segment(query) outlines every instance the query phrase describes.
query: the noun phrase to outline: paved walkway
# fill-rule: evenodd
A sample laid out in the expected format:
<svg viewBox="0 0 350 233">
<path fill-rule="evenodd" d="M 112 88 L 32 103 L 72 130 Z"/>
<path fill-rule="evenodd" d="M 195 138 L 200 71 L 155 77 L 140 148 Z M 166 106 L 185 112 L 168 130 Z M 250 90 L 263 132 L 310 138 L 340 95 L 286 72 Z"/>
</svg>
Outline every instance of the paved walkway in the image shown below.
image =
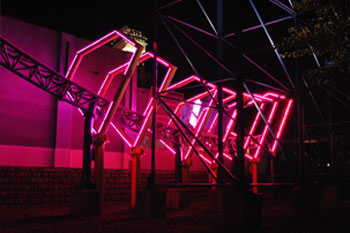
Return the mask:
<svg viewBox="0 0 350 233">
<path fill-rule="evenodd" d="M 68 204 L 60 205 L 49 205 L 0 207 L 0 215 L 1 219 L 0 232 L 5 233 L 11 232 L 16 233 L 22 232 L 29 233 L 62 233 L 67 232 L 82 233 L 113 232 L 124 233 L 128 232 L 139 233 L 165 232 L 170 233 L 203 232 L 203 233 L 240 232 L 239 230 L 225 227 L 221 224 L 223 219 L 220 213 L 209 211 L 205 201 L 192 203 L 190 208 L 182 210 L 171 210 L 167 211 L 167 217 L 163 219 L 153 219 L 149 220 L 137 219 L 131 209 L 124 203 L 104 203 L 104 215 L 93 217 L 74 217 L 69 215 L 69 208 Z M 294 214 L 290 210 L 290 205 L 281 201 L 276 201 L 267 197 L 264 201 L 263 208 L 263 228 L 258 232 L 288 232 L 292 233 L 299 232 L 327 232 L 338 233 L 342 232 L 346 233 L 350 232 L 350 201 L 322 201 L 321 208 L 321 217 L 317 219 L 314 225 L 310 224 L 308 220 Z"/>
</svg>

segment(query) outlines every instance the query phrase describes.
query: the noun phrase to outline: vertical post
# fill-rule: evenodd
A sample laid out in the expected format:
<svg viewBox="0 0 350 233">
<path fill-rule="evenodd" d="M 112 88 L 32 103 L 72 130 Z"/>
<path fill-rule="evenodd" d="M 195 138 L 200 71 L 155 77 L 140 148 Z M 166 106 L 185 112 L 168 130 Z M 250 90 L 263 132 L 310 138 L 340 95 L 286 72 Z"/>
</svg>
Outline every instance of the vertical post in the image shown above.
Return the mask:
<svg viewBox="0 0 350 233">
<path fill-rule="evenodd" d="M 158 64 L 157 60 L 158 52 L 158 1 L 156 0 L 154 2 L 154 35 L 153 48 L 154 52 L 153 73 L 153 98 L 157 100 L 158 84 Z M 148 188 L 154 188 L 155 184 L 155 167 L 156 145 L 156 109 L 155 107 L 153 111 L 152 124 L 152 138 L 151 151 L 152 149 L 151 156 L 151 172 L 148 178 Z"/>
<path fill-rule="evenodd" d="M 243 146 L 244 142 L 244 133 L 243 122 L 244 118 L 243 99 L 243 78 L 240 74 L 237 78 L 237 86 L 236 88 L 237 92 L 236 96 L 237 108 L 236 129 L 237 135 L 236 141 L 237 155 L 235 163 L 234 162 L 235 166 L 234 170 L 236 171 L 237 181 L 238 185 L 240 189 L 245 190 L 246 183 L 245 178 L 244 150 Z"/>
<path fill-rule="evenodd" d="M 104 179 L 104 146 L 105 142 L 107 139 L 106 134 L 98 134 L 93 137 L 93 150 L 95 161 L 95 169 L 94 167 L 95 173 L 95 182 L 96 190 L 99 194 L 100 198 L 99 198 L 101 203 L 103 199 Z"/>
<path fill-rule="evenodd" d="M 223 163 L 223 93 L 222 88 L 223 90 L 223 86 L 222 82 L 219 82 L 218 85 L 218 120 L 218 151 L 219 155 L 218 160 Z M 223 1 L 221 0 L 217 0 L 217 29 L 218 33 L 217 48 L 217 56 L 220 61 L 224 60 L 223 59 Z M 223 180 L 223 169 L 219 166 L 217 173 L 217 182 L 222 184 Z M 223 77 L 223 71 L 220 66 L 219 68 L 218 66 L 217 75 L 217 79 L 222 81 Z"/>
<path fill-rule="evenodd" d="M 175 137 L 176 143 L 174 144 L 175 152 L 176 150 L 175 159 L 175 183 L 182 183 L 182 160 L 181 162 L 182 154 L 182 150 L 181 139 L 180 135 L 178 135 Z"/>
<path fill-rule="evenodd" d="M 137 195 L 141 190 L 141 156 L 142 156 L 144 152 L 143 148 L 139 147 L 135 147 L 131 152 L 132 161 L 131 162 L 131 200 L 130 198 L 131 204 L 131 208 L 134 208 L 136 204 L 137 196 Z"/>
<path fill-rule="evenodd" d="M 298 135 L 297 133 L 298 139 L 298 153 L 299 157 L 298 160 L 300 170 L 298 175 L 299 181 L 303 184 L 305 181 L 305 170 L 304 141 L 304 113 L 302 99 L 301 84 L 299 67 L 299 63 L 298 58 L 295 58 L 295 75 L 297 102 L 297 122 L 298 126 L 297 129 Z M 298 21 L 296 17 L 294 19 L 294 23 L 295 27 L 298 27 Z"/>
<path fill-rule="evenodd" d="M 95 102 L 91 102 L 88 107 L 87 111 L 84 115 L 85 119 L 84 124 L 84 132 L 83 153 L 83 159 L 82 174 L 82 178 L 80 186 L 84 189 L 93 187 L 92 186 L 91 177 L 91 170 L 92 148 L 92 132 L 94 117 Z"/>
<path fill-rule="evenodd" d="M 254 184 L 258 183 L 258 174 L 257 163 L 258 165 L 257 161 L 253 161 L 251 164 L 252 168 L 251 166 L 252 170 L 252 181 Z M 256 186 L 255 185 L 252 189 L 253 193 L 258 194 L 258 187 Z"/>
</svg>

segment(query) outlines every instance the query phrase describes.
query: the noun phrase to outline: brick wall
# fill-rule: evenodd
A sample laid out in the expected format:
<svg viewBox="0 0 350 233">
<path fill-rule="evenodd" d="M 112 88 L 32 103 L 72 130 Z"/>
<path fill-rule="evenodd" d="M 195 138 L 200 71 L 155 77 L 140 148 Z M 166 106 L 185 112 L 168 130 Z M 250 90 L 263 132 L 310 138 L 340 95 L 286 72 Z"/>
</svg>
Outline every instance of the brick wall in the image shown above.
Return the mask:
<svg viewBox="0 0 350 233">
<path fill-rule="evenodd" d="M 76 186 L 80 184 L 81 178 L 81 169 L 63 168 L 21 167 L 0 167 L 0 205 L 18 205 L 56 203 L 67 203 L 70 199 L 72 190 L 74 190 Z M 108 202 L 115 201 L 128 202 L 130 197 L 130 172 L 127 170 L 111 170 L 105 169 L 104 201 Z M 162 171 L 157 173 L 157 183 L 164 183 L 173 182 L 174 176 L 173 171 Z M 191 176 L 193 182 L 208 182 L 208 174 L 205 172 L 193 172 Z M 145 185 L 149 172 L 145 171 L 142 178 L 143 187 Z M 196 197 L 204 195 L 199 193 Z"/>
</svg>

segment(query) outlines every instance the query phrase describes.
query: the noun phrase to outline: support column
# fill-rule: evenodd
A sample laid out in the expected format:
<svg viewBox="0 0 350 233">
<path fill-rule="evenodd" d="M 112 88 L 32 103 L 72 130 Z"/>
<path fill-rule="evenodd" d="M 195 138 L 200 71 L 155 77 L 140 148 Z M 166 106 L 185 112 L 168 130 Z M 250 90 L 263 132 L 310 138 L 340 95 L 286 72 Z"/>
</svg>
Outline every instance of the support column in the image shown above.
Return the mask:
<svg viewBox="0 0 350 233">
<path fill-rule="evenodd" d="M 182 160 L 181 162 L 182 154 L 182 144 L 180 135 L 175 137 L 176 143 L 174 144 L 175 152 L 176 150 L 175 159 L 175 183 L 182 183 Z"/>
<path fill-rule="evenodd" d="M 138 148 L 134 148 L 131 152 L 132 161 L 131 162 L 131 200 L 130 205 L 131 203 L 131 208 L 135 208 L 137 198 L 137 194 L 141 191 L 141 157 L 144 153 L 144 149 L 140 147 L 136 147 Z"/>
<path fill-rule="evenodd" d="M 104 179 L 104 145 L 108 137 L 104 134 L 98 134 L 94 136 L 93 141 L 94 149 L 95 167 L 94 172 L 95 170 L 95 181 L 96 189 L 100 194 L 101 200 L 103 199 Z"/>
<path fill-rule="evenodd" d="M 254 184 L 258 183 L 258 167 L 257 165 L 259 164 L 255 161 L 254 160 L 251 164 L 252 174 L 252 183 L 254 183 Z M 256 187 L 252 187 L 252 189 L 253 193 L 258 194 L 258 187 L 254 186 Z"/>
<path fill-rule="evenodd" d="M 89 104 L 88 111 L 84 115 L 85 119 L 84 128 L 84 134 L 83 157 L 83 162 L 82 177 L 81 184 L 72 192 L 72 196 L 70 206 L 70 213 L 75 216 L 89 216 L 98 215 L 102 214 L 102 192 L 103 188 L 98 181 L 100 179 L 96 176 L 96 183 L 97 189 L 93 189 L 93 185 L 91 181 L 91 163 L 93 150 L 92 139 L 92 134 L 94 114 L 95 104 L 93 102 Z M 96 163 L 97 168 L 100 163 Z"/>
<path fill-rule="evenodd" d="M 92 133 L 93 125 L 95 114 L 94 112 L 96 103 L 92 102 L 89 105 L 88 110 L 84 115 L 85 119 L 84 126 L 84 133 L 83 154 L 83 159 L 82 174 L 82 178 L 80 186 L 82 189 L 92 188 L 91 175 L 91 168 L 92 152 L 93 154 L 92 147 Z"/>
<path fill-rule="evenodd" d="M 189 158 L 185 160 L 182 163 L 182 172 L 183 178 L 182 176 L 183 180 L 183 183 L 190 183 L 191 181 L 190 173 L 190 169 L 192 165 L 192 158 Z"/>
<path fill-rule="evenodd" d="M 218 104 L 217 108 L 218 112 L 218 151 L 219 155 L 218 160 L 223 163 L 223 108 L 223 86 L 222 82 L 218 82 Z M 223 24 L 223 1 L 221 0 L 217 0 L 217 29 L 218 33 L 217 46 L 217 55 L 219 60 L 222 61 L 223 59 Z M 223 170 L 220 166 L 217 171 L 217 182 L 222 184 L 223 180 Z M 217 80 L 222 80 L 223 78 L 223 71 L 221 67 L 218 67 L 217 74 Z"/>
</svg>

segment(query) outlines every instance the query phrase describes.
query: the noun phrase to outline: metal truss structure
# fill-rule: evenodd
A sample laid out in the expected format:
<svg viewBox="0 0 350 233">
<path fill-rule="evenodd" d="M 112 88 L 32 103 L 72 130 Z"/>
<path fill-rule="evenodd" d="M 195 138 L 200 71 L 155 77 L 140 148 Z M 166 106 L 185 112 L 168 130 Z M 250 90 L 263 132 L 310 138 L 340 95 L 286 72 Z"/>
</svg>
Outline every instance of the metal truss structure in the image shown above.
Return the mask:
<svg viewBox="0 0 350 233">
<path fill-rule="evenodd" d="M 209 166 L 216 163 L 235 181 L 235 176 L 230 170 L 224 166 L 223 157 L 232 160 L 240 156 L 240 150 L 244 151 L 243 156 L 256 163 L 262 151 L 273 153 L 280 146 L 279 142 L 294 100 L 289 97 L 289 91 L 296 88 L 285 65 L 276 48 L 267 27 L 269 25 L 293 18 L 293 10 L 279 1 L 271 1 L 292 15 L 265 23 L 259 13 L 252 0 L 248 1 L 261 24 L 241 31 L 244 32 L 259 29 L 263 29 L 284 72 L 289 83 L 290 88 L 271 74 L 250 57 L 243 53 L 238 55 L 262 72 L 265 76 L 275 82 L 279 87 L 251 80 L 250 81 L 268 90 L 262 94 L 252 93 L 247 83 L 248 79 L 244 77 L 233 77 L 235 73 L 222 63 L 222 54 L 217 57 L 208 52 L 205 48 L 179 28 L 178 30 L 213 61 L 216 66 L 226 71 L 230 76 L 230 81 L 234 78 L 241 79 L 240 90 L 232 90 L 223 86 L 224 80 L 221 75 L 215 84 L 205 80 L 199 74 L 179 41 L 168 25 L 170 21 L 181 24 L 213 38 L 217 39 L 235 49 L 235 45 L 229 42 L 227 38 L 235 36 L 235 32 L 224 35 L 214 27 L 202 4 L 197 0 L 199 6 L 215 34 L 206 31 L 183 21 L 163 14 L 162 10 L 175 4 L 179 4 L 182 1 L 175 1 L 159 8 L 159 18 L 186 60 L 193 70 L 193 75 L 177 83 L 170 85 L 177 68 L 157 55 L 157 51 L 142 53 L 144 48 L 117 30 L 113 31 L 105 36 L 78 51 L 69 68 L 65 77 L 57 73 L 29 56 L 2 38 L 0 42 L 0 64 L 21 77 L 58 98 L 75 106 L 83 113 L 87 110 L 90 103 L 95 103 L 97 114 L 102 120 L 95 130 L 95 134 L 105 134 L 110 125 L 117 132 L 132 149 L 140 147 L 143 140 L 147 133 L 154 133 L 164 146 L 175 154 L 173 147 L 177 143 L 179 135 L 183 144 L 187 146 L 186 152 L 181 156 L 184 163 L 193 153 L 197 154 L 204 165 L 216 180 L 220 180 L 220 175 L 215 173 Z M 107 75 L 97 94 L 95 94 L 76 84 L 72 80 L 84 56 L 117 38 L 121 38 L 134 47 L 135 51 L 131 57 L 130 61 L 110 71 Z M 156 88 L 157 92 L 149 101 L 148 105 L 143 113 L 138 113 L 119 105 L 136 65 L 148 59 L 153 59 L 155 63 L 160 64 L 168 70 L 162 80 L 161 86 Z M 187 100 L 180 100 L 177 108 L 173 111 L 166 103 L 167 93 L 189 86 L 192 82 L 196 82 L 205 91 Z M 208 104 L 202 104 L 198 119 L 193 129 L 180 119 L 179 114 L 185 105 L 193 105 L 195 101 L 200 99 Z M 255 108 L 255 112 L 249 120 L 250 124 L 249 129 L 234 131 L 237 126 L 242 125 L 242 119 L 238 122 L 238 117 L 244 108 Z M 103 98 L 111 83 L 117 74 L 123 74 L 123 79 L 115 94 L 114 99 L 110 102 Z M 157 123 L 150 128 L 153 115 L 161 105 L 169 115 L 169 123 Z M 130 129 L 138 134 L 133 141 L 124 129 Z M 225 131 L 223 127 L 223 118 L 224 114 L 228 120 Z M 213 132 L 214 127 L 218 127 L 218 133 Z M 231 149 L 224 151 L 224 146 Z M 241 144 L 235 143 L 241 139 Z"/>
</svg>

